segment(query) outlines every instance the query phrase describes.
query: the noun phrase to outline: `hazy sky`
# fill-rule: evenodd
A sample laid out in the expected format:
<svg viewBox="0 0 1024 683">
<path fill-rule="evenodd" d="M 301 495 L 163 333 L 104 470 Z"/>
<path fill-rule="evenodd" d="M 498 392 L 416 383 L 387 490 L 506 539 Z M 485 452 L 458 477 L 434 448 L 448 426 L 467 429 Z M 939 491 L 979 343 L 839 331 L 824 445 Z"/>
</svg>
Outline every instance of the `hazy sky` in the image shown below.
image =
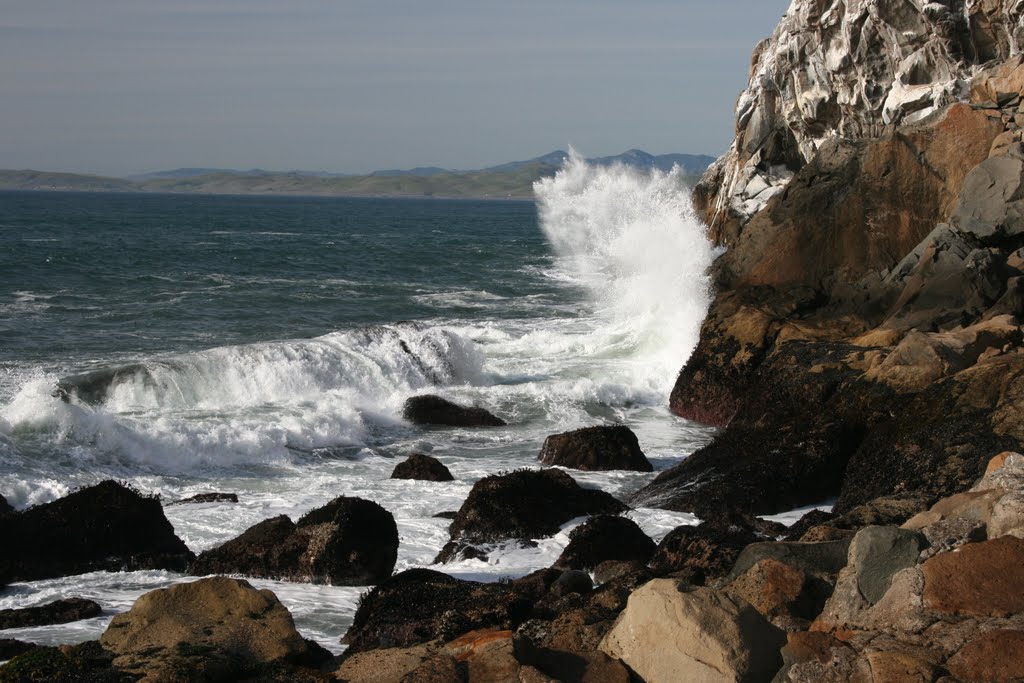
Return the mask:
<svg viewBox="0 0 1024 683">
<path fill-rule="evenodd" d="M 355 172 L 426 165 L 469 169 L 532 157 L 572 144 L 589 156 L 614 154 L 636 146 L 651 152 L 722 153 L 732 137 L 734 99 L 745 84 L 751 51 L 758 40 L 770 34 L 790 0 L 470 0 L 0 0 L 0 168 L 29 168 L 123 174 L 184 166 L 321 170 Z"/>
</svg>

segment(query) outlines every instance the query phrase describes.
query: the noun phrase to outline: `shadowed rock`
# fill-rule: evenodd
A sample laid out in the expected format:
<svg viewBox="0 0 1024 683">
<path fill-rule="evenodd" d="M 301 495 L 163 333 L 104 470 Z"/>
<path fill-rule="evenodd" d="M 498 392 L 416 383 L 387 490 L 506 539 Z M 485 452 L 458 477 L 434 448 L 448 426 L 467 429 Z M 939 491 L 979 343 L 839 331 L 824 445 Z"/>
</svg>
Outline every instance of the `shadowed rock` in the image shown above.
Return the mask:
<svg viewBox="0 0 1024 683">
<path fill-rule="evenodd" d="M 340 497 L 326 505 L 308 513 L 295 523 L 283 515 L 263 521 L 246 530 L 242 535 L 216 548 L 203 552 L 189 570 L 196 574 L 237 574 L 254 577 L 339 585 L 368 585 L 380 582 L 391 575 L 396 561 L 399 539 L 393 515 L 375 503 L 357 498 Z"/>
<path fill-rule="evenodd" d="M 5 629 L 31 627 L 65 623 L 91 618 L 100 614 L 102 610 L 99 604 L 91 600 L 79 598 L 71 598 L 54 601 L 40 606 L 25 608 L 0 610 L 0 629 Z"/>
<path fill-rule="evenodd" d="M 484 409 L 477 407 L 464 407 L 435 395 L 413 396 L 406 400 L 403 409 L 403 418 L 418 425 L 432 425 L 466 427 L 485 426 L 483 427 L 506 426 L 506 422 Z"/>
<path fill-rule="evenodd" d="M 106 481 L 96 485 L 81 489 L 59 500 L 0 517 L 0 538 L 4 538 L 4 551 L 0 556 L 0 584 L 11 581 L 50 578 L 99 570 L 113 571 L 151 569 L 185 570 L 195 556 L 175 534 L 157 498 L 144 496 L 136 491 L 114 481 Z"/>
<path fill-rule="evenodd" d="M 455 480 L 448 468 L 435 458 L 421 453 L 413 453 L 404 461 L 396 466 L 391 475 L 391 479 L 406 479 L 441 482 Z"/>
<path fill-rule="evenodd" d="M 451 560 L 467 545 L 498 542 L 508 540 L 526 540 L 552 536 L 567 522 L 577 517 L 588 515 L 621 513 L 629 508 L 605 492 L 581 488 L 572 477 L 560 469 L 538 470 L 521 470 L 506 474 L 489 476 L 476 482 L 449 529 L 451 539 L 438 556 L 437 563 Z"/>
<path fill-rule="evenodd" d="M 594 471 L 625 470 L 650 472 L 654 469 L 641 450 L 636 436 L 628 427 L 617 425 L 589 427 L 549 436 L 545 440 L 538 457 L 542 464 L 549 466 L 561 466 L 574 469 Z"/>
</svg>

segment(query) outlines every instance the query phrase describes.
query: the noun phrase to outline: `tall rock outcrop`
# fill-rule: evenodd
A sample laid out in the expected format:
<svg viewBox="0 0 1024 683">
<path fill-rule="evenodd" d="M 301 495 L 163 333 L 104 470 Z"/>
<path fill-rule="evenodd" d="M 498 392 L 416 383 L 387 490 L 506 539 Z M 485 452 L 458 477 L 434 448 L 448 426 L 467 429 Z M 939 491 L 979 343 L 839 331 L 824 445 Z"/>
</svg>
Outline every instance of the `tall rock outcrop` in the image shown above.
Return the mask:
<svg viewBox="0 0 1024 683">
<path fill-rule="evenodd" d="M 638 492 L 634 501 L 711 517 L 725 510 L 764 514 L 837 497 L 837 512 L 845 514 L 878 498 L 900 498 L 899 508 L 909 512 L 968 487 L 980 476 L 989 453 L 1024 448 L 1024 334 L 1024 56 L 1024 5 L 1008 0 L 795 0 L 771 39 L 755 49 L 750 83 L 737 104 L 737 136 L 729 152 L 708 171 L 695 193 L 714 240 L 727 248 L 711 269 L 717 291 L 697 347 L 674 386 L 669 407 L 680 416 L 726 428 L 715 441 Z"/>
<path fill-rule="evenodd" d="M 749 85 L 737 102 L 736 138 L 728 153 L 711 168 L 697 190 L 698 204 L 705 208 L 715 241 L 731 247 L 745 223 L 785 188 L 799 170 L 816 156 L 823 145 L 834 139 L 860 140 L 879 137 L 894 126 L 917 123 L 946 105 L 968 98 L 971 78 L 981 64 L 1004 60 L 1017 53 L 1022 43 L 1021 6 L 1013 0 L 794 0 L 771 38 L 759 44 L 753 53 Z"/>
</svg>

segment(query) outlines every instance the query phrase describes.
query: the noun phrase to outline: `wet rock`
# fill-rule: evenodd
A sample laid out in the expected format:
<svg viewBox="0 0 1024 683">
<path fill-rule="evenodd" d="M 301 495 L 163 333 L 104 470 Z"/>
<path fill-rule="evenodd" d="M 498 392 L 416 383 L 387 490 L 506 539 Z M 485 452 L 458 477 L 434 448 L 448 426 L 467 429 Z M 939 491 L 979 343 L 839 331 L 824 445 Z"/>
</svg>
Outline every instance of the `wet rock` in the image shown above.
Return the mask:
<svg viewBox="0 0 1024 683">
<path fill-rule="evenodd" d="M 552 536 L 568 521 L 584 515 L 615 514 L 626 511 L 627 507 L 610 495 L 601 491 L 581 488 L 566 472 L 557 469 L 539 470 L 520 470 L 506 474 L 488 476 L 475 484 L 450 527 L 451 540 L 440 553 L 436 561 L 445 562 L 451 559 L 467 544 L 493 543 L 512 539 L 525 540 Z"/>
<path fill-rule="evenodd" d="M 31 627 L 65 623 L 91 618 L 100 614 L 102 610 L 100 605 L 94 601 L 80 598 L 70 598 L 55 601 L 35 607 L 0 610 L 0 630 L 5 629 Z"/>
<path fill-rule="evenodd" d="M 1019 589 L 1024 583 L 1024 540 L 1009 535 L 994 540 L 962 546 L 958 551 L 936 555 L 922 565 L 924 576 L 924 602 L 931 609 L 947 614 L 1003 617 L 1024 611 L 1024 594 Z"/>
<path fill-rule="evenodd" d="M 630 596 L 628 605 L 602 643 L 601 650 L 622 661 L 649 683 L 689 680 L 725 681 L 732 680 L 769 680 L 782 665 L 779 649 L 785 642 L 785 636 L 746 602 L 707 588 L 700 588 L 683 593 L 675 580 L 659 579 L 648 583 Z"/>
<path fill-rule="evenodd" d="M 216 548 L 203 552 L 189 570 L 195 574 L 237 574 L 256 577 L 337 585 L 372 585 L 390 577 L 397 558 L 398 534 L 393 515 L 375 503 L 358 498 L 340 497 L 326 505 L 309 512 L 296 523 L 283 515 L 258 523 L 236 538 Z"/>
<path fill-rule="evenodd" d="M 236 493 L 213 492 L 199 494 L 167 504 L 170 505 L 193 504 L 210 503 L 238 503 L 238 497 Z"/>
<path fill-rule="evenodd" d="M 570 532 L 569 543 L 555 562 L 555 566 L 589 570 L 608 560 L 648 562 L 658 546 L 633 521 L 623 517 L 607 515 L 599 515 L 591 518 Z"/>
<path fill-rule="evenodd" d="M 81 489 L 59 500 L 0 517 L 0 538 L 4 538 L 4 553 L 0 555 L 0 584 L 21 580 L 37 580 L 101 570 L 113 571 L 151 569 L 185 570 L 194 555 L 174 533 L 157 498 L 149 497 L 114 481 L 107 481 Z"/>
<path fill-rule="evenodd" d="M 31 650 L 37 647 L 35 644 L 14 639 L 0 638 L 0 661 L 6 661 Z"/>
<path fill-rule="evenodd" d="M 395 467 L 391 475 L 391 479 L 406 479 L 441 482 L 455 480 L 448 468 L 435 458 L 421 453 L 413 453 L 404 461 Z"/>
<path fill-rule="evenodd" d="M 653 467 L 641 450 L 636 436 L 628 427 L 618 425 L 589 427 L 546 437 L 538 458 L 545 466 L 560 466 L 574 469 L 594 471 L 627 470 L 646 472 L 653 472 Z"/>
<path fill-rule="evenodd" d="M 406 400 L 403 410 L 403 418 L 418 425 L 435 425 L 465 427 L 488 426 L 506 426 L 506 422 L 482 408 L 476 407 L 464 407 L 435 395 L 413 396 Z"/>
<path fill-rule="evenodd" d="M 295 629 L 290 613 L 270 590 L 257 590 L 244 581 L 222 577 L 213 577 L 149 592 L 138 599 L 129 612 L 115 616 L 100 640 L 103 647 L 115 654 L 114 666 L 123 671 L 144 674 L 151 680 L 235 680 L 259 672 L 264 666 L 308 662 L 311 648 Z M 313 653 L 315 659 L 323 657 L 321 650 Z"/>
<path fill-rule="evenodd" d="M 439 572 L 425 569 L 412 569 L 400 573 L 376 586 L 362 598 L 352 624 L 342 641 L 349 645 L 344 657 L 382 647 L 408 647 L 438 640 L 445 642 L 472 629 L 491 628 L 506 629 L 516 627 L 528 618 L 534 605 L 548 590 L 551 583 L 561 575 L 560 571 L 544 572 L 509 583 L 481 583 L 460 580 Z"/>
<path fill-rule="evenodd" d="M 964 681 L 983 681 L 995 683 L 1007 683 L 1024 680 L 1024 631 L 997 630 L 981 634 L 966 645 L 949 660 L 946 666 L 953 675 Z"/>
<path fill-rule="evenodd" d="M 705 522 L 697 526 L 680 526 L 666 535 L 659 545 L 650 563 L 651 570 L 658 576 L 673 575 L 697 586 L 727 576 L 743 549 L 751 543 L 764 539 L 750 528 L 742 525 L 712 522 Z"/>
</svg>

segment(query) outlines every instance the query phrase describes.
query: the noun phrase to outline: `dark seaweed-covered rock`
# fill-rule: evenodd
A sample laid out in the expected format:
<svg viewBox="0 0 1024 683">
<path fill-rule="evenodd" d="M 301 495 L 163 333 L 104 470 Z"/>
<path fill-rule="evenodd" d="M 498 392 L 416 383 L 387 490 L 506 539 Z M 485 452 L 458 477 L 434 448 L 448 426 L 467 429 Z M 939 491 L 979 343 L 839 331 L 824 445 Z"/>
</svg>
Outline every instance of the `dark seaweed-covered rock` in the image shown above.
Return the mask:
<svg viewBox="0 0 1024 683">
<path fill-rule="evenodd" d="M 139 678 L 112 667 L 114 654 L 104 649 L 97 641 L 88 641 L 73 646 L 53 647 L 34 647 L 15 657 L 0 669 L 0 683 L 23 683 L 27 681 L 43 681 L 59 683 L 129 683 Z"/>
<path fill-rule="evenodd" d="M 764 539 L 751 527 L 743 524 L 714 521 L 694 526 L 680 526 L 673 530 L 661 541 L 650 563 L 651 570 L 658 576 L 669 575 L 683 579 L 692 584 L 702 585 L 728 575 L 739 555 L 747 545 Z"/>
<path fill-rule="evenodd" d="M 180 500 L 168 504 L 171 505 L 208 503 L 224 502 L 229 503 L 238 503 L 238 496 L 234 493 L 212 492 L 199 494 Z"/>
<path fill-rule="evenodd" d="M 157 498 L 145 496 L 117 482 L 105 481 L 97 485 L 81 489 L 59 500 L 0 517 L 0 544 L 5 550 L 0 556 L 0 584 L 11 581 L 50 578 L 101 570 L 109 571 L 151 569 L 184 570 L 195 556 L 175 534 Z"/>
<path fill-rule="evenodd" d="M 393 515 L 375 503 L 357 498 L 340 497 L 326 505 L 309 512 L 296 523 L 283 515 L 258 523 L 236 538 L 216 548 L 203 552 L 190 569 L 196 575 L 216 574 L 237 574 L 256 577 L 337 585 L 370 585 L 389 578 L 394 568 L 399 540 Z"/>
<path fill-rule="evenodd" d="M 621 425 L 589 427 L 549 436 L 545 440 L 538 457 L 543 464 L 549 466 L 561 466 L 575 469 L 594 471 L 627 470 L 646 472 L 653 472 L 653 467 L 641 450 L 636 436 L 629 428 Z"/>
<path fill-rule="evenodd" d="M 657 545 L 631 520 L 619 516 L 602 515 L 591 518 L 570 533 L 570 541 L 556 562 L 554 566 L 590 570 L 607 560 L 647 562 L 655 552 Z"/>
<path fill-rule="evenodd" d="M 418 425 L 434 425 L 468 427 L 483 426 L 506 426 L 506 422 L 484 409 L 477 407 L 464 407 L 435 395 L 422 395 L 411 397 L 405 401 L 403 411 L 403 418 Z"/>
<path fill-rule="evenodd" d="M 568 521 L 584 515 L 617 514 L 626 511 L 628 507 L 605 492 L 581 488 L 569 474 L 557 469 L 540 470 L 521 470 L 510 473 L 486 477 L 475 484 L 449 529 L 451 540 L 440 553 L 436 561 L 445 562 L 453 558 L 467 544 L 492 543 L 507 540 L 525 540 L 552 536 Z"/>
<path fill-rule="evenodd" d="M 0 661 L 6 661 L 31 650 L 37 647 L 36 644 L 14 639 L 0 638 Z"/>
<path fill-rule="evenodd" d="M 421 453 L 413 453 L 404 461 L 396 466 L 391 475 L 391 479 L 406 479 L 441 482 L 455 480 L 448 468 L 435 458 Z"/>
<path fill-rule="evenodd" d="M 91 600 L 80 598 L 71 598 L 54 601 L 40 606 L 18 609 L 10 609 L 0 610 L 0 630 L 5 629 L 41 626 L 45 625 L 66 623 L 91 618 L 100 614 L 102 610 L 99 604 Z"/>
<path fill-rule="evenodd" d="M 562 572 L 545 570 L 509 583 L 482 583 L 460 580 L 442 573 L 426 569 L 412 569 L 399 573 L 373 588 L 361 599 L 351 627 L 342 640 L 349 645 L 344 656 L 382 647 L 404 647 L 428 642 L 436 639 L 449 640 L 468 631 L 481 628 L 514 628 L 527 619 L 535 603 L 545 594 Z"/>
</svg>

